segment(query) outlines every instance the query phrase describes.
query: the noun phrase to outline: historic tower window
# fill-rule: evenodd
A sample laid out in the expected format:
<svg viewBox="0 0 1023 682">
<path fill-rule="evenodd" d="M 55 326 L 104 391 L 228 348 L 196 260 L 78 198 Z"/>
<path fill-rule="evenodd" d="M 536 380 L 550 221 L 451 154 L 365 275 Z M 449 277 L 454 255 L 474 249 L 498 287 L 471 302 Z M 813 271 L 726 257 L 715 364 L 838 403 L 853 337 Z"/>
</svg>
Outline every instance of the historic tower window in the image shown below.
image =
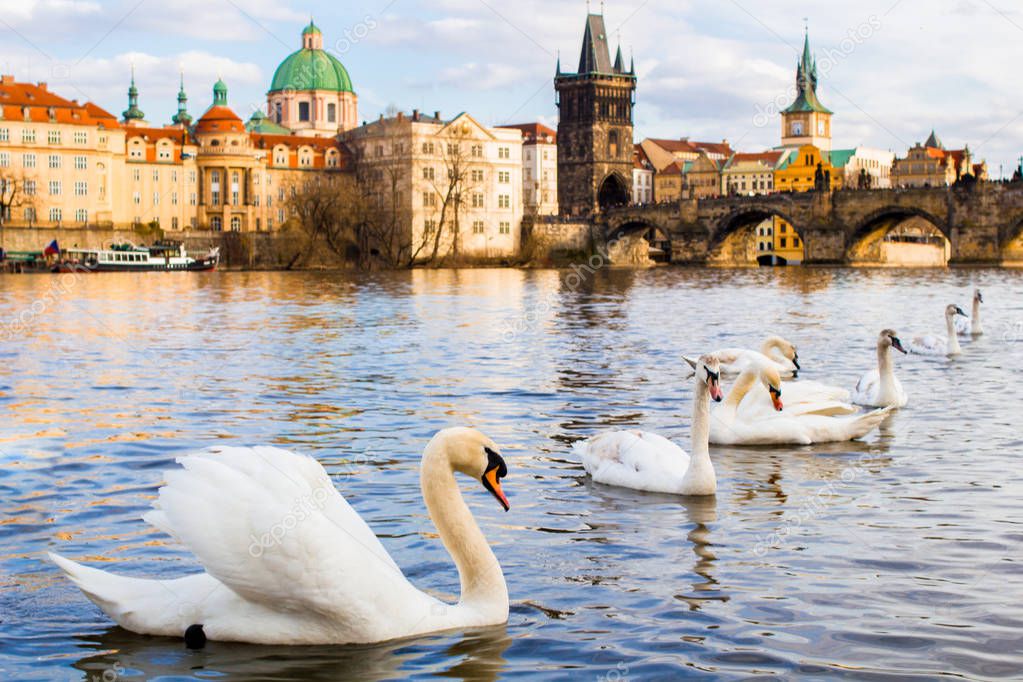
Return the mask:
<svg viewBox="0 0 1023 682">
<path fill-rule="evenodd" d="M 329 103 L 327 106 L 327 120 L 332 123 L 335 122 L 337 117 L 336 112 L 337 107 L 336 103 Z"/>
<path fill-rule="evenodd" d="M 803 135 L 803 125 L 802 121 L 793 121 L 791 125 L 791 131 L 793 136 L 799 136 Z"/>
<path fill-rule="evenodd" d="M 308 122 L 310 119 L 310 106 L 309 102 L 299 102 L 298 107 L 298 113 L 299 121 L 304 122 Z"/>
</svg>

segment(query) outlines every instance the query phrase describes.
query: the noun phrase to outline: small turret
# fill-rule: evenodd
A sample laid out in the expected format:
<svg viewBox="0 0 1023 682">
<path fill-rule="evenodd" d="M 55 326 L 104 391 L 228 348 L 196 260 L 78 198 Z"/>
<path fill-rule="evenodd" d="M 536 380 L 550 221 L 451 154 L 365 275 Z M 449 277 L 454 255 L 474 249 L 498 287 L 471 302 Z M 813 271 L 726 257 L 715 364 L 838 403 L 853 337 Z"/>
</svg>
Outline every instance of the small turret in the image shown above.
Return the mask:
<svg viewBox="0 0 1023 682">
<path fill-rule="evenodd" d="M 135 67 L 132 63 L 131 72 L 131 77 L 130 86 L 128 90 L 128 97 L 129 103 L 128 107 L 122 114 L 123 118 L 125 122 L 136 121 L 140 121 L 144 119 L 144 113 L 138 108 L 138 102 L 139 92 L 135 83 Z"/>
</svg>

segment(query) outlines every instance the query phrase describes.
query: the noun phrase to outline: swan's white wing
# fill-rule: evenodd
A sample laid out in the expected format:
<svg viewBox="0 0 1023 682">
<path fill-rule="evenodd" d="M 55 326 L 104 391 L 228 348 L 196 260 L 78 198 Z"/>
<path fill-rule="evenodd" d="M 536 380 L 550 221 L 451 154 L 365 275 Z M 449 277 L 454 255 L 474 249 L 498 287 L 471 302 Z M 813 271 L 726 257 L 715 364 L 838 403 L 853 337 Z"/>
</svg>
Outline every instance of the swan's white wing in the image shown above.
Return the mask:
<svg viewBox="0 0 1023 682">
<path fill-rule="evenodd" d="M 962 316 L 956 316 L 953 320 L 954 327 L 958 335 L 964 335 L 968 336 L 971 335 L 972 329 L 972 321 L 970 318 Z"/>
<path fill-rule="evenodd" d="M 655 492 L 677 493 L 689 465 L 689 455 L 678 446 L 667 439 L 654 433 L 639 431 L 618 431 L 598 435 L 586 441 L 574 443 L 573 449 L 579 454 L 585 470 L 596 481 L 603 484 Z"/>
<path fill-rule="evenodd" d="M 852 402 L 856 404 L 870 406 L 875 404 L 880 385 L 879 369 L 874 369 L 868 371 L 863 374 L 857 383 L 852 393 Z"/>
<path fill-rule="evenodd" d="M 926 355 L 947 355 L 948 351 L 948 342 L 947 338 L 934 335 L 927 335 L 914 337 L 906 346 L 907 350 L 911 353 Z"/>
<path fill-rule="evenodd" d="M 356 629 L 380 620 L 374 614 L 409 612 L 421 607 L 425 595 L 410 585 L 374 534 L 334 487 L 321 465 L 314 459 L 271 447 L 215 449 L 179 459 L 184 468 L 168 472 L 155 509 L 144 516 L 146 520 L 178 539 L 194 553 L 207 572 L 247 600 L 283 611 L 314 613 L 330 619 L 341 630 Z"/>
</svg>

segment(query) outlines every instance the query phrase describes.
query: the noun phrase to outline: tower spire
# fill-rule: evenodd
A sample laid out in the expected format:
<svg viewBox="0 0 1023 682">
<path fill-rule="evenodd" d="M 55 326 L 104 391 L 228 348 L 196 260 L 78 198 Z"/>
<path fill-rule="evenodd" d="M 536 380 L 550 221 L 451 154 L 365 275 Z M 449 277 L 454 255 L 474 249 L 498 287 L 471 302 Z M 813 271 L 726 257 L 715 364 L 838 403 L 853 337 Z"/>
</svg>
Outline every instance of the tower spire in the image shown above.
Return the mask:
<svg viewBox="0 0 1023 682">
<path fill-rule="evenodd" d="M 178 108 L 177 112 L 172 118 L 172 123 L 188 127 L 193 120 L 191 115 L 187 111 L 187 104 L 188 98 L 185 90 L 183 78 L 183 67 L 180 70 L 180 88 L 177 96 Z"/>
<path fill-rule="evenodd" d="M 144 114 L 138 107 L 138 99 L 139 93 L 135 81 L 135 65 L 132 61 L 131 68 L 131 72 L 130 85 L 128 91 L 128 108 L 122 114 L 123 118 L 125 122 L 136 121 L 140 121 L 144 119 Z"/>
</svg>

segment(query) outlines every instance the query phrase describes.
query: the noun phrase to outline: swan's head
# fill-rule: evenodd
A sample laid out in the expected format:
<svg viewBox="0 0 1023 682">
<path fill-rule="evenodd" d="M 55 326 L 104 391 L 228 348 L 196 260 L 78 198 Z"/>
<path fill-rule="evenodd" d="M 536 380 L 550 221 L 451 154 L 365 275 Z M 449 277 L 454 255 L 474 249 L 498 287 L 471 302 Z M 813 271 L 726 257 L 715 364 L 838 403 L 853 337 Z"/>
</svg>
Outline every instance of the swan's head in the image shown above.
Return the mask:
<svg viewBox="0 0 1023 682">
<path fill-rule="evenodd" d="M 798 353 L 795 344 L 779 336 L 775 335 L 767 338 L 764 343 L 764 348 L 777 348 L 781 355 L 791 361 L 797 370 L 801 369 L 798 359 Z M 770 355 L 765 352 L 764 355 Z"/>
<path fill-rule="evenodd" d="M 510 510 L 510 505 L 502 490 L 500 480 L 507 475 L 507 467 L 498 447 L 491 439 L 476 429 L 465 427 L 455 427 L 438 431 L 430 445 L 439 445 L 446 453 L 452 469 L 481 481 L 483 485 L 500 503 L 506 511 Z"/>
<path fill-rule="evenodd" d="M 893 348 L 905 354 L 907 352 L 903 346 L 895 331 L 890 329 L 884 329 L 880 334 L 878 340 L 878 347 L 884 349 Z"/>
<path fill-rule="evenodd" d="M 983 299 L 981 291 L 977 288 L 974 293 L 974 295 L 973 300 L 977 303 L 983 303 Z"/>
<path fill-rule="evenodd" d="M 967 314 L 957 305 L 953 304 L 949 304 L 946 308 L 945 314 L 947 318 L 951 318 L 956 315 L 967 316 Z"/>
<path fill-rule="evenodd" d="M 782 411 L 783 407 L 783 403 L 781 399 L 782 388 L 782 384 L 779 372 L 775 366 L 766 364 L 762 362 L 758 364 L 760 382 L 766 387 L 771 397 L 773 406 L 776 411 Z"/>
<path fill-rule="evenodd" d="M 716 402 L 720 402 L 723 398 L 723 393 L 720 384 L 720 361 L 715 355 L 710 354 L 702 356 L 695 362 L 688 358 L 684 358 L 691 367 L 698 386 L 702 385 L 706 387 L 711 398 Z"/>
</svg>

